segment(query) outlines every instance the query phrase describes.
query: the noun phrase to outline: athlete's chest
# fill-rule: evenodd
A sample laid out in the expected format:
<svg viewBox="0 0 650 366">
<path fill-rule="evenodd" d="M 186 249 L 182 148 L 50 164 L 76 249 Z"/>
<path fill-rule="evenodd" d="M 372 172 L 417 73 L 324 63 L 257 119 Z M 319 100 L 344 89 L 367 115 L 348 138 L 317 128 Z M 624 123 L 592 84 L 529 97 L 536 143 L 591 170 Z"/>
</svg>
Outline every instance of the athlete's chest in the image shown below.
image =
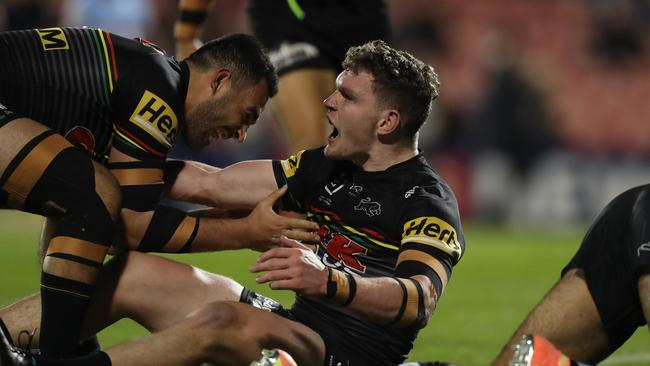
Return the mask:
<svg viewBox="0 0 650 366">
<path fill-rule="evenodd" d="M 355 176 L 332 178 L 323 183 L 309 201 L 307 207 L 311 219 L 319 223 L 320 227 L 318 233 L 321 239 L 318 254 L 326 265 L 357 274 L 386 275 L 393 270 L 394 262 L 398 253 L 401 237 L 401 232 L 398 193 L 400 189 L 389 179 L 363 179 Z"/>
</svg>

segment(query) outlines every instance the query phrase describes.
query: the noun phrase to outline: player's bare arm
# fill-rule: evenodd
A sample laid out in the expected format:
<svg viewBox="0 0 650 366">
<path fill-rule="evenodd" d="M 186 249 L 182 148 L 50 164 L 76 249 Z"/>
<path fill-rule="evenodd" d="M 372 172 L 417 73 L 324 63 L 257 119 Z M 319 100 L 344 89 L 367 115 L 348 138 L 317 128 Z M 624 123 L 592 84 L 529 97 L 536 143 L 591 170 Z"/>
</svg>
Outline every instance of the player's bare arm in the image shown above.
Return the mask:
<svg viewBox="0 0 650 366">
<path fill-rule="evenodd" d="M 268 160 L 254 160 L 237 163 L 223 169 L 195 162 L 181 161 L 167 161 L 165 169 L 166 189 L 166 194 L 169 198 L 226 209 L 253 208 L 278 187 L 273 174 L 272 162 Z"/>
<path fill-rule="evenodd" d="M 409 278 L 389 277 L 377 277 L 369 278 L 350 275 L 335 269 L 328 269 L 310 248 L 287 238 L 281 238 L 284 244 L 282 248 L 274 248 L 262 254 L 257 262 L 250 269 L 253 273 L 265 272 L 257 278 L 257 283 L 268 283 L 271 288 L 277 290 L 291 290 L 304 295 L 324 298 L 343 306 L 376 323 L 399 327 L 411 326 L 416 323 L 420 328 L 426 325 L 435 308 L 438 297 L 430 279 L 424 275 L 415 275 Z M 446 274 L 443 269 L 439 275 L 446 284 Z"/>
<path fill-rule="evenodd" d="M 178 224 L 171 237 L 161 240 L 167 244 L 161 247 L 161 251 L 168 252 L 177 252 L 188 246 L 191 240 L 191 252 L 197 252 L 249 248 L 262 251 L 279 244 L 278 238 L 283 235 L 299 240 L 308 241 L 317 240 L 317 236 L 310 231 L 317 229 L 317 224 L 305 220 L 283 217 L 273 212 L 273 204 L 286 192 L 286 188 L 273 191 L 258 202 L 250 214 L 241 218 L 228 218 L 202 217 L 198 223 L 199 217 L 188 215 Z M 143 250 L 148 248 L 147 239 L 151 240 L 152 225 L 156 226 L 162 223 L 161 219 L 155 220 L 156 210 L 139 210 L 135 207 L 123 207 L 121 214 L 125 229 L 124 242 L 127 248 Z M 137 160 L 115 150 L 111 154 L 111 163 L 126 163 L 131 162 L 136 164 Z M 182 170 L 190 175 L 197 170 L 207 172 L 205 167 L 201 168 L 201 164 L 185 164 L 191 168 Z M 118 178 L 123 184 L 123 189 L 129 189 L 128 185 L 133 183 L 132 178 L 128 178 L 122 173 L 122 178 Z M 184 182 L 189 183 L 193 180 L 182 178 L 184 174 L 179 174 L 180 179 L 175 182 Z M 163 183 L 154 180 L 148 183 L 154 185 Z M 162 177 L 162 171 L 158 170 L 156 177 Z"/>
</svg>

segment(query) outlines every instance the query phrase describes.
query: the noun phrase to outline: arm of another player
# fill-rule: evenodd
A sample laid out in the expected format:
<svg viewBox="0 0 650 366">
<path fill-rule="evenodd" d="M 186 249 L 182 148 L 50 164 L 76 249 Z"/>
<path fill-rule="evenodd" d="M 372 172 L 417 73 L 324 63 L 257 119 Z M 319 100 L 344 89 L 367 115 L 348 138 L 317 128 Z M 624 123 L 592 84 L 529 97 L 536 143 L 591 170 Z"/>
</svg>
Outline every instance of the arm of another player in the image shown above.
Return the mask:
<svg viewBox="0 0 650 366">
<path fill-rule="evenodd" d="M 179 0 L 179 15 L 174 27 L 174 37 L 176 45 L 176 56 L 180 59 L 185 59 L 203 44 L 198 37 L 200 28 L 206 17 L 211 0 Z"/>
<path fill-rule="evenodd" d="M 272 161 L 268 160 L 254 160 L 237 163 L 222 169 L 195 162 L 176 160 L 169 160 L 165 165 L 166 196 L 172 199 L 201 204 L 226 209 L 252 208 L 278 188 L 273 171 Z"/>
<path fill-rule="evenodd" d="M 307 241 L 314 241 L 318 237 L 310 231 L 317 228 L 317 224 L 304 220 L 286 218 L 276 214 L 272 209 L 274 202 L 285 193 L 286 187 L 273 191 L 258 203 L 255 208 L 248 216 L 241 218 L 220 218 L 192 216 L 181 210 L 157 204 L 163 185 L 162 178 L 162 169 L 148 168 L 140 168 L 141 162 L 113 148 L 110 155 L 110 167 L 122 187 L 123 196 L 122 215 L 125 243 L 128 248 L 143 251 L 166 252 L 210 251 L 246 248 L 265 250 L 278 244 L 277 238 L 283 235 Z"/>
<path fill-rule="evenodd" d="M 327 298 L 331 301 L 347 308 L 374 322 L 396 327 L 404 327 L 411 326 L 424 327 L 434 310 L 439 296 L 448 280 L 448 275 L 442 263 L 432 257 L 427 258 L 427 269 L 420 274 L 401 277 L 361 277 L 326 267 L 314 253 L 305 246 L 287 238 L 282 238 L 284 248 L 274 248 L 262 254 L 257 263 L 250 268 L 252 272 L 267 272 L 256 278 L 259 283 L 268 283 L 272 289 L 289 289 L 308 296 Z M 433 281 L 431 277 L 439 277 Z"/>
</svg>

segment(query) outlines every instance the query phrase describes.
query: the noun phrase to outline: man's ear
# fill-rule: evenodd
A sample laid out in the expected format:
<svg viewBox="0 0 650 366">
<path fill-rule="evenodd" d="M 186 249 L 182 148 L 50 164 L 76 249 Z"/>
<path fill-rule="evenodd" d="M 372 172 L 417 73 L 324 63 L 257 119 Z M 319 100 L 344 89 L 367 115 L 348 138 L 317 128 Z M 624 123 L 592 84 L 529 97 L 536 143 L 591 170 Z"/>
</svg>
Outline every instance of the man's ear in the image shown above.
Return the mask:
<svg viewBox="0 0 650 366">
<path fill-rule="evenodd" d="M 386 109 L 382 114 L 382 118 L 379 123 L 378 129 L 378 133 L 382 135 L 386 135 L 391 134 L 397 131 L 400 126 L 401 122 L 401 117 L 399 111 L 395 109 Z"/>
<path fill-rule="evenodd" d="M 231 80 L 231 71 L 228 69 L 222 68 L 214 71 L 211 75 L 211 83 L 212 95 L 216 94 L 217 90 L 225 84 Z"/>
</svg>

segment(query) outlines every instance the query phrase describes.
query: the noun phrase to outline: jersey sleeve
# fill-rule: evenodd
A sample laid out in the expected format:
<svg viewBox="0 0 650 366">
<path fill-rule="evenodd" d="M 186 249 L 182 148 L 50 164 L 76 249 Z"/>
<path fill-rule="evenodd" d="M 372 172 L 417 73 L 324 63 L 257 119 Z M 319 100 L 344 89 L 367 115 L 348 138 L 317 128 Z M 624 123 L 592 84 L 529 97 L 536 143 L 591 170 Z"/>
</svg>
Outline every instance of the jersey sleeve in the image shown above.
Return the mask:
<svg viewBox="0 0 650 366">
<path fill-rule="evenodd" d="M 183 102 L 178 87 L 178 75 L 172 64 L 162 55 L 148 55 L 140 58 L 138 65 L 134 65 L 128 74 L 122 78 L 123 82 L 113 98 L 113 104 L 115 108 L 114 122 L 113 126 L 114 132 L 113 147 L 128 155 L 140 160 L 164 159 L 171 147 L 179 130 L 180 120 L 183 116 Z"/>
<path fill-rule="evenodd" d="M 332 162 L 324 157 L 323 147 L 315 150 L 303 150 L 284 160 L 277 160 L 273 161 L 273 170 L 278 187 L 288 184 L 288 193 L 282 197 L 282 208 L 286 210 L 298 211 L 299 212 L 304 211 L 304 206 L 310 195 L 331 168 Z"/>
<path fill-rule="evenodd" d="M 402 218 L 400 224 L 402 229 L 400 253 L 410 250 L 414 250 L 435 258 L 442 263 L 449 275 L 453 266 L 458 263 L 464 252 L 465 242 L 461 226 L 456 199 L 449 187 L 442 183 L 438 183 L 428 186 L 414 187 L 405 201 L 402 212 Z"/>
</svg>

